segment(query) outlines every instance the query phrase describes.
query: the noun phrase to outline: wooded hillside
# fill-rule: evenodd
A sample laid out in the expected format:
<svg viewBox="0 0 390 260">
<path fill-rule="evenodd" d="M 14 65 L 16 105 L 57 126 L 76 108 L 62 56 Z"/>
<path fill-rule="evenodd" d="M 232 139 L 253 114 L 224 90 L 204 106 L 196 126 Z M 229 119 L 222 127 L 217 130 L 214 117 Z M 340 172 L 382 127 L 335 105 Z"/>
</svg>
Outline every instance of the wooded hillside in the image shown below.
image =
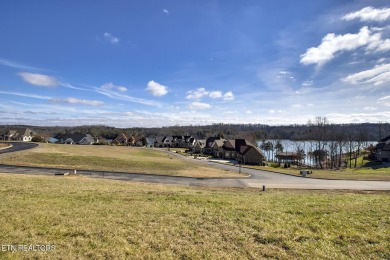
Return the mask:
<svg viewBox="0 0 390 260">
<path fill-rule="evenodd" d="M 52 136 L 59 133 L 88 133 L 94 136 L 102 136 L 108 139 L 112 139 L 122 132 L 126 132 L 147 137 L 163 136 L 168 135 L 191 135 L 197 138 L 202 139 L 211 136 L 222 135 L 226 138 L 246 138 L 250 140 L 281 139 L 300 140 L 308 140 L 313 138 L 317 131 L 318 127 L 315 123 L 303 125 L 296 125 L 274 126 L 258 124 L 222 124 L 217 124 L 202 126 L 174 126 L 157 128 L 128 128 L 124 129 L 101 125 L 92 125 L 72 127 L 59 126 L 53 127 L 32 126 L 22 125 L 0 125 L 0 134 L 10 129 L 29 128 L 37 133 Z M 363 124 L 326 124 L 329 135 L 326 137 L 332 139 L 332 133 L 341 133 L 353 139 L 358 136 L 368 141 L 377 141 L 389 135 L 390 135 L 390 123 L 365 123 Z"/>
</svg>

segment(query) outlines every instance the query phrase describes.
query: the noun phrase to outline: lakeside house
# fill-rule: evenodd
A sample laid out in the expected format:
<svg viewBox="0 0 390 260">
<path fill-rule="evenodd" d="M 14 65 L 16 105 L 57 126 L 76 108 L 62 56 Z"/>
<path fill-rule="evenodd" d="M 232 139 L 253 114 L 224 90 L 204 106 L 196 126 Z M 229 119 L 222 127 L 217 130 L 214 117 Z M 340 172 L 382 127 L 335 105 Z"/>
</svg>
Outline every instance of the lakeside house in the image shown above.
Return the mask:
<svg viewBox="0 0 390 260">
<path fill-rule="evenodd" d="M 376 146 L 376 160 L 380 162 L 390 162 L 390 136 L 387 136 L 387 137 L 380 140 Z"/>
<path fill-rule="evenodd" d="M 219 158 L 231 160 L 235 160 L 243 164 L 262 165 L 264 161 L 265 157 L 262 151 L 252 143 L 245 139 L 232 139 L 228 140 L 217 137 L 211 137 L 206 140 L 204 146 L 203 150 L 202 150 L 204 154 L 212 154 L 214 157 Z M 198 150 L 197 148 L 193 151 Z M 209 142 L 209 145 L 206 144 Z"/>
</svg>

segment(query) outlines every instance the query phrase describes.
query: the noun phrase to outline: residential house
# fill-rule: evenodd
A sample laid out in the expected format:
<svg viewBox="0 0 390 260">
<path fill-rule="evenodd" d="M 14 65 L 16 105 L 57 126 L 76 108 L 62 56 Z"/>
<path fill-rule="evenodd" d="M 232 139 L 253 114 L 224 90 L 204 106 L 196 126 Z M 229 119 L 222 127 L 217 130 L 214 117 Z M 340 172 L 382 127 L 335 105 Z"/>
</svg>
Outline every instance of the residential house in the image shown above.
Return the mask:
<svg viewBox="0 0 390 260">
<path fill-rule="evenodd" d="M 142 147 L 146 145 L 146 138 L 141 136 L 134 136 L 134 146 Z"/>
<path fill-rule="evenodd" d="M 243 164 L 259 165 L 263 165 L 264 159 L 265 157 L 261 150 L 258 147 L 250 145 L 246 145 L 241 147 L 240 152 L 238 155 L 238 161 Z"/>
<path fill-rule="evenodd" d="M 2 135 L 0 137 L 1 140 L 10 141 L 15 141 L 30 142 L 35 134 L 36 135 L 38 134 L 27 128 L 23 129 L 16 130 L 14 129 L 8 131 Z"/>
<path fill-rule="evenodd" d="M 380 162 L 390 162 L 390 136 L 380 140 L 376 146 L 376 160 Z"/>
<path fill-rule="evenodd" d="M 154 143 L 154 147 L 158 147 L 160 148 L 164 147 L 164 144 L 165 136 L 158 136 L 160 137 L 156 137 Z"/>
<path fill-rule="evenodd" d="M 213 149 L 212 147 L 215 140 L 220 140 L 223 138 L 217 137 L 210 137 L 206 139 L 205 146 L 203 152 L 205 154 L 213 154 Z"/>
<path fill-rule="evenodd" d="M 173 145 L 173 136 L 165 136 L 163 140 L 163 147 L 172 147 Z"/>
<path fill-rule="evenodd" d="M 196 140 L 194 144 L 191 148 L 192 152 L 195 153 L 203 153 L 204 149 L 206 145 L 206 140 Z"/>
<path fill-rule="evenodd" d="M 236 143 L 235 140 L 225 140 L 223 145 L 222 147 L 223 151 L 223 155 L 222 158 L 227 159 L 236 159 L 237 157 L 237 149 L 239 149 L 239 147 L 236 147 Z"/>
<path fill-rule="evenodd" d="M 172 147 L 183 148 L 189 148 L 193 146 L 195 142 L 195 138 L 194 138 L 191 136 L 172 136 L 173 140 Z"/>
<path fill-rule="evenodd" d="M 218 158 L 223 158 L 224 154 L 224 150 L 223 148 L 224 142 L 227 140 L 223 139 L 218 139 L 214 141 L 212 145 L 212 148 L 214 156 Z"/>
<path fill-rule="evenodd" d="M 93 137 L 89 134 L 76 133 L 74 134 L 60 134 L 54 137 L 60 141 L 57 142 L 64 144 L 74 144 L 87 145 L 91 145 L 95 143 L 95 141 Z"/>
<path fill-rule="evenodd" d="M 275 157 L 278 161 L 279 162 L 289 163 L 293 163 L 298 161 L 300 156 L 299 155 L 297 152 L 290 152 L 286 151 L 282 152 L 283 151 L 278 151 L 275 156 Z"/>
<path fill-rule="evenodd" d="M 120 133 L 112 142 L 112 144 L 118 145 L 133 146 L 135 145 L 135 139 L 131 134 L 125 133 Z"/>
<path fill-rule="evenodd" d="M 213 142 L 212 147 L 213 153 L 215 157 L 220 158 L 231 160 L 236 160 L 241 163 L 246 164 L 253 164 L 262 165 L 265 158 L 261 150 L 247 140 L 245 139 L 232 139 L 230 140 L 218 139 Z"/>
<path fill-rule="evenodd" d="M 146 145 L 147 147 L 151 147 L 155 146 L 156 140 L 156 138 L 150 137 L 146 137 L 145 140 L 146 138 L 145 142 L 146 140 Z"/>
</svg>

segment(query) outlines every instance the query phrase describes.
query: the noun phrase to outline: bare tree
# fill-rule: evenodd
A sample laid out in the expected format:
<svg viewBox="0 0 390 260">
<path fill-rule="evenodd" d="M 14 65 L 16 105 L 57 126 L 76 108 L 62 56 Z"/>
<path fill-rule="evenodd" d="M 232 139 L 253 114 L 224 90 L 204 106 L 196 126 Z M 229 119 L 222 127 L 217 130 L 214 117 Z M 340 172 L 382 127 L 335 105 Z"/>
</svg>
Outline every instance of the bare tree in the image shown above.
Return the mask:
<svg viewBox="0 0 390 260">
<path fill-rule="evenodd" d="M 313 153 L 314 156 L 316 161 L 318 161 L 320 168 L 323 169 L 324 167 L 322 163 L 324 159 L 325 161 L 326 159 L 326 154 L 325 147 L 329 139 L 329 123 L 326 117 L 316 117 L 314 121 L 311 123 L 312 129 L 312 138 L 315 143 L 315 150 Z"/>
</svg>

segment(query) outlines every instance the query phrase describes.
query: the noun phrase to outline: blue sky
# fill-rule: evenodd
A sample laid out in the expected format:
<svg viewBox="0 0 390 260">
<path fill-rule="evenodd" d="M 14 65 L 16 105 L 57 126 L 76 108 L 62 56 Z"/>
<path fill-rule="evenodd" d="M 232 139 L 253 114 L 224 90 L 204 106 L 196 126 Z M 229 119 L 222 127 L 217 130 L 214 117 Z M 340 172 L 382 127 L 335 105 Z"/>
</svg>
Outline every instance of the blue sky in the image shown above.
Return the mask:
<svg viewBox="0 0 390 260">
<path fill-rule="evenodd" d="M 178 125 L 202 125 L 216 123 L 258 123 L 274 125 L 303 124 L 317 116 L 325 116 L 333 123 L 390 122 L 390 4 L 386 1 L 334 1 L 330 0 L 284 1 L 113 1 L 25 1 L 0 1 L 0 124 L 25 124 L 45 126 L 62 125 L 66 126 L 100 124 L 118 127 L 148 127 Z"/>
</svg>

